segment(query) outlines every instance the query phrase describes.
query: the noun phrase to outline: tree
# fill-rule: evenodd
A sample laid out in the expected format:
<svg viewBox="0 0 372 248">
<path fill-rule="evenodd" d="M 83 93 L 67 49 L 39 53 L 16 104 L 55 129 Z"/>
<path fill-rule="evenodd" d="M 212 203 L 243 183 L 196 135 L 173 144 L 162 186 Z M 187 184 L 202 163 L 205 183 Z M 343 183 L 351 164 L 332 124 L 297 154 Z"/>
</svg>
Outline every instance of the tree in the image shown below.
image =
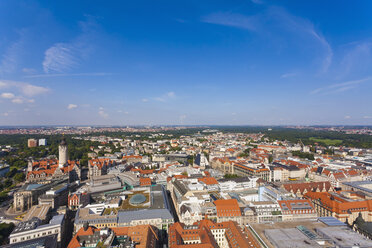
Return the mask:
<svg viewBox="0 0 372 248">
<path fill-rule="evenodd" d="M 193 165 L 194 161 L 194 155 L 190 156 L 187 160 L 187 162 L 189 165 Z"/>
<path fill-rule="evenodd" d="M 12 178 L 17 172 L 17 170 L 18 169 L 14 168 L 12 170 L 7 173 L 6 174 L 7 179 L 8 178 Z"/>
<path fill-rule="evenodd" d="M 297 156 L 301 158 L 306 158 L 310 160 L 314 160 L 314 155 L 312 153 L 308 153 L 299 151 L 293 151 L 292 154 L 293 156 Z"/>
<path fill-rule="evenodd" d="M 11 187 L 13 183 L 13 181 L 9 178 L 7 178 L 4 182 L 4 187 L 7 188 Z"/>
<path fill-rule="evenodd" d="M 235 174 L 226 174 L 225 173 L 224 178 L 228 179 L 231 178 L 238 178 L 239 176 Z"/>
<path fill-rule="evenodd" d="M 21 172 L 20 172 L 16 174 L 13 179 L 15 180 L 15 182 L 19 183 L 24 181 L 25 179 L 25 174 Z"/>
<path fill-rule="evenodd" d="M 271 154 L 269 157 L 269 163 L 272 163 L 273 161 L 273 156 Z"/>
<path fill-rule="evenodd" d="M 1 223 L 0 226 L 0 245 L 5 245 L 7 241 L 8 237 L 13 230 L 15 225 L 12 223 L 8 224 L 4 223 Z"/>
</svg>

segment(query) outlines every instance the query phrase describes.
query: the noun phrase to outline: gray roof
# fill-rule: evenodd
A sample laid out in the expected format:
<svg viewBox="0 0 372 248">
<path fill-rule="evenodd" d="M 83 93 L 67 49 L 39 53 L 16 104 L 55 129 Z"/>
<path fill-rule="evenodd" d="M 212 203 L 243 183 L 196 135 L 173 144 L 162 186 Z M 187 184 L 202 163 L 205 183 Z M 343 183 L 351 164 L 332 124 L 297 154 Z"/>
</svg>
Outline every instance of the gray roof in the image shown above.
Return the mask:
<svg viewBox="0 0 372 248">
<path fill-rule="evenodd" d="M 332 240 L 336 246 L 341 247 L 359 247 L 363 248 L 372 247 L 372 241 L 358 233 L 347 227 L 339 226 L 332 226 L 328 227 L 316 228 L 318 234 L 326 238 L 328 238 Z"/>
<path fill-rule="evenodd" d="M 372 234 L 372 222 L 368 222 L 364 223 L 360 226 L 359 227 L 360 229 L 365 231 L 366 232 L 370 234 Z"/>
<path fill-rule="evenodd" d="M 30 190 L 35 189 L 44 185 L 40 184 L 29 184 L 28 186 L 27 184 L 26 190 Z"/>
<path fill-rule="evenodd" d="M 173 217 L 169 210 L 165 209 L 143 209 L 145 210 L 129 211 L 119 211 L 118 216 L 118 223 L 127 223 L 135 220 L 152 219 L 160 218 L 163 219 L 173 219 Z"/>
<path fill-rule="evenodd" d="M 151 187 L 151 204 L 150 209 L 164 209 L 164 208 L 168 209 L 170 208 L 169 204 L 169 200 L 166 192 L 164 187 L 161 185 L 155 185 Z"/>
<path fill-rule="evenodd" d="M 319 216 L 318 221 L 322 222 L 328 226 L 345 226 L 347 225 L 343 222 L 342 222 L 334 217 L 328 216 L 330 217 L 320 217 Z"/>
<path fill-rule="evenodd" d="M 25 221 L 18 223 L 16 227 L 13 230 L 11 234 L 14 234 L 22 232 L 29 231 L 35 229 L 39 226 L 41 222 L 38 218 L 34 217 L 33 218 L 27 221 Z"/>
<path fill-rule="evenodd" d="M 188 191 L 188 190 L 182 182 L 176 179 L 173 183 L 175 188 L 182 196 L 186 194 Z"/>
<path fill-rule="evenodd" d="M 366 185 L 372 184 L 372 181 L 355 181 L 351 182 L 343 182 L 343 184 L 348 186 L 353 187 L 366 192 L 371 193 L 372 193 L 372 190 L 368 188 L 368 186 Z M 367 186 L 364 186 L 365 185 Z"/>
<path fill-rule="evenodd" d="M 61 215 L 57 215 L 52 218 L 49 223 L 49 224 L 40 225 L 35 228 L 35 229 L 39 229 L 48 227 L 56 225 L 58 225 L 62 226 L 63 220 L 64 220 L 64 216 L 62 213 Z M 23 230 L 26 231 L 28 230 Z"/>
<path fill-rule="evenodd" d="M 52 224 L 62 224 L 62 223 L 64 219 L 64 214 L 60 214 L 60 215 L 53 216 L 53 218 L 51 219 L 49 223 Z"/>
<path fill-rule="evenodd" d="M 239 177 L 235 178 L 229 178 L 219 179 L 218 182 L 222 182 L 235 181 L 237 183 L 245 182 L 249 182 L 250 180 L 250 178 L 248 177 Z"/>
</svg>

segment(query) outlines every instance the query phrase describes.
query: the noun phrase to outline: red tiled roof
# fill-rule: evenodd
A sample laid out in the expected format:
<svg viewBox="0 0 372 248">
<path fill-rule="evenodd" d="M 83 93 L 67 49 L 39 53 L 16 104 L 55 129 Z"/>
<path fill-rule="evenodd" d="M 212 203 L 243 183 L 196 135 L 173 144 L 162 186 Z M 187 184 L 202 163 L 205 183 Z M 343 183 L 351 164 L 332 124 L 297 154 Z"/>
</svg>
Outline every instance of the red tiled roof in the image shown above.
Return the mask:
<svg viewBox="0 0 372 248">
<path fill-rule="evenodd" d="M 220 199 L 213 202 L 215 204 L 217 212 L 217 216 L 220 217 L 240 216 L 241 216 L 241 211 L 237 200 L 235 199 Z"/>
<path fill-rule="evenodd" d="M 197 180 L 203 182 L 207 185 L 214 185 L 218 184 L 218 181 L 213 177 L 202 177 L 204 178 L 200 178 Z"/>
<path fill-rule="evenodd" d="M 139 180 L 141 186 L 144 186 L 151 185 L 151 183 L 152 183 L 150 178 L 144 178 L 142 176 Z"/>
<path fill-rule="evenodd" d="M 247 228 L 243 231 L 235 221 L 230 221 L 218 223 L 215 223 L 208 219 L 205 219 L 198 222 L 194 223 L 194 228 L 190 229 L 186 229 L 184 224 L 177 222 L 170 226 L 169 231 L 169 242 L 170 248 L 212 248 L 219 247 L 212 233 L 212 230 L 217 229 L 225 229 L 225 238 L 226 238 L 228 247 L 233 248 L 241 248 L 246 247 L 257 248 L 261 247 L 258 242 L 250 232 Z M 196 243 L 186 244 L 186 242 L 191 242 L 197 241 L 201 243 Z"/>
<path fill-rule="evenodd" d="M 302 194 L 303 194 L 305 190 L 305 188 L 307 192 L 319 190 L 319 191 L 323 191 L 324 190 L 328 192 L 331 188 L 331 185 L 329 181 L 325 181 L 327 182 L 317 182 L 299 183 L 295 183 L 283 184 L 283 187 L 289 192 L 294 191 L 292 192 L 296 194 L 298 191 Z"/>
<path fill-rule="evenodd" d="M 346 201 L 343 197 L 339 197 L 335 194 L 332 195 L 328 192 L 309 192 L 305 194 L 305 197 L 312 200 L 320 200 L 322 203 L 324 207 L 333 212 L 340 214 L 346 214 L 349 212 L 360 212 L 367 211 L 371 212 L 372 210 L 372 200 L 356 201 Z"/>
</svg>

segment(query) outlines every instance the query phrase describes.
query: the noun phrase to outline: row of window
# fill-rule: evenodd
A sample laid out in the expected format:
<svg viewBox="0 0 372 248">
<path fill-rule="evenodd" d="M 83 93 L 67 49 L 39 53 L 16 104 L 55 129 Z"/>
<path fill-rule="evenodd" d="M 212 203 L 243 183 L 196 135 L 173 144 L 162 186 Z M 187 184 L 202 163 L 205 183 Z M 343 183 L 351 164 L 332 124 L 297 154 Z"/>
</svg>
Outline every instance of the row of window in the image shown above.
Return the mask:
<svg viewBox="0 0 372 248">
<path fill-rule="evenodd" d="M 27 240 L 34 239 L 40 237 L 50 235 L 54 233 L 51 231 L 47 231 L 49 232 L 44 232 L 35 234 L 33 235 L 29 235 L 25 237 L 21 237 L 20 239 L 16 238 L 12 239 L 11 242 L 11 243 L 15 243 Z M 54 231 L 55 234 L 59 233 L 59 231 L 60 230 L 56 229 Z"/>
</svg>

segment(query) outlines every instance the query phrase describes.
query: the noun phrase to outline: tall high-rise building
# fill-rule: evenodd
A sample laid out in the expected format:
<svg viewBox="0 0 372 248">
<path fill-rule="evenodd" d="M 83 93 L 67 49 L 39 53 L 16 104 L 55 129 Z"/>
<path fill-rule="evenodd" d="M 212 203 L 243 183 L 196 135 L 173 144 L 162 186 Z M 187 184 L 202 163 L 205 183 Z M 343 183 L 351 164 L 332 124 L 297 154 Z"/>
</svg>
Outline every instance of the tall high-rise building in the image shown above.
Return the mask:
<svg viewBox="0 0 372 248">
<path fill-rule="evenodd" d="M 28 147 L 36 147 L 37 145 L 37 140 L 35 139 L 28 139 Z"/>
<path fill-rule="evenodd" d="M 66 140 L 63 138 L 59 146 L 59 167 L 62 168 L 66 165 L 68 160 L 67 145 Z"/>
<path fill-rule="evenodd" d="M 38 141 L 39 146 L 46 146 L 47 144 L 47 143 L 46 139 L 39 139 L 39 143 Z"/>
</svg>

